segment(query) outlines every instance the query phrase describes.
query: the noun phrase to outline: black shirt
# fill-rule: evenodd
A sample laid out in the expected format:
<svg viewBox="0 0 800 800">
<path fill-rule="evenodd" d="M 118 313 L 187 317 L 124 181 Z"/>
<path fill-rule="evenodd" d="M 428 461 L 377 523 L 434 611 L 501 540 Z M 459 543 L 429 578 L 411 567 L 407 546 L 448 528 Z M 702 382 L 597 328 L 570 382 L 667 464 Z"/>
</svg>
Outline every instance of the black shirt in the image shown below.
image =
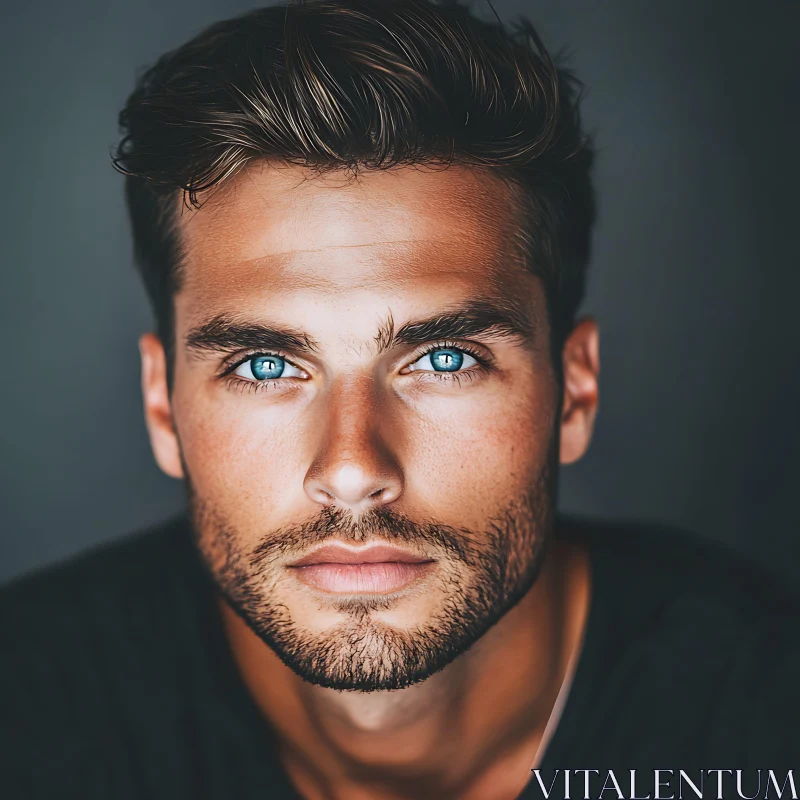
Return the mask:
<svg viewBox="0 0 800 800">
<path fill-rule="evenodd" d="M 102 799 L 297 798 L 276 760 L 271 732 L 248 695 L 227 648 L 212 587 L 195 548 L 188 523 L 183 517 L 7 585 L 0 593 L 0 797 Z M 711 545 L 675 531 L 560 518 L 557 535 L 583 538 L 589 547 L 592 572 L 592 601 L 582 650 L 561 720 L 544 754 L 540 770 L 546 786 L 556 776 L 552 797 L 563 797 L 563 782 L 554 770 L 599 770 L 591 785 L 596 793 L 607 771 L 652 770 L 746 770 L 755 781 L 755 770 L 795 771 L 800 785 L 800 646 L 797 642 L 799 600 L 773 577 Z M 583 777 L 572 780 L 572 797 L 583 797 Z M 533 781 L 520 798 L 544 797 Z M 653 791 L 642 774 L 640 795 Z"/>
</svg>

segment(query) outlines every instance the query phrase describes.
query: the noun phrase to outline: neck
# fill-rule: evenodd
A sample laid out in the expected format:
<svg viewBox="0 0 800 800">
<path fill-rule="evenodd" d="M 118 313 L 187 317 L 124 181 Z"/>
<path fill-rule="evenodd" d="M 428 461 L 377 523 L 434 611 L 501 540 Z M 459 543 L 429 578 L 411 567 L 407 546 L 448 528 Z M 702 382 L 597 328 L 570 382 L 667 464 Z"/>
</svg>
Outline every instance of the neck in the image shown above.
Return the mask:
<svg viewBox="0 0 800 800">
<path fill-rule="evenodd" d="M 525 597 L 467 652 L 426 681 L 398 691 L 342 692 L 307 684 L 286 667 L 225 602 L 221 601 L 225 630 L 236 662 L 253 699 L 277 733 L 281 760 L 292 782 L 308 800 L 339 799 L 457 798 L 464 800 L 511 800 L 522 790 L 538 757 L 547 724 L 572 660 L 577 659 L 589 606 L 589 567 L 587 553 L 579 545 L 555 541 L 537 581 Z"/>
</svg>

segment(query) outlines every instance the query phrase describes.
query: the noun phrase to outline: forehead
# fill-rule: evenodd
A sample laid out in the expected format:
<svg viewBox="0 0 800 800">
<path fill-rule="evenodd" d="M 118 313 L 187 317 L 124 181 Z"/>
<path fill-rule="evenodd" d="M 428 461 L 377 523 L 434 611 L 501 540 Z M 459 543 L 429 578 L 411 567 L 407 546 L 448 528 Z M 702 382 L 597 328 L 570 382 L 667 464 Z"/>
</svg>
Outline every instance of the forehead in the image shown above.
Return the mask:
<svg viewBox="0 0 800 800">
<path fill-rule="evenodd" d="M 263 289 L 273 294 L 316 293 L 353 296 L 372 291 L 391 294 L 446 290 L 464 297 L 508 292 L 530 280 L 517 247 L 519 224 L 517 190 L 487 170 L 460 166 L 415 168 L 407 166 L 360 172 L 356 179 L 339 171 L 319 174 L 301 167 L 258 162 L 207 195 L 200 210 L 182 212 L 178 224 L 185 257 L 180 292 L 189 313 L 242 301 Z"/>
</svg>

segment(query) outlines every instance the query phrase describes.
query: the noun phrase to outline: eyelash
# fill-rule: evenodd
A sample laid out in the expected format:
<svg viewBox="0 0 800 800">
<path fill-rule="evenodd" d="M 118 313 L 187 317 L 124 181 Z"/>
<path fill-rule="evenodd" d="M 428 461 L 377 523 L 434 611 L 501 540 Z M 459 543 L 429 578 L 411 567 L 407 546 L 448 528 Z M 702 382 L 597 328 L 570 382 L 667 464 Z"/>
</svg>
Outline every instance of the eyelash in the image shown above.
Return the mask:
<svg viewBox="0 0 800 800">
<path fill-rule="evenodd" d="M 259 381 L 253 381 L 230 375 L 225 380 L 230 387 L 242 394 L 254 394 L 259 392 L 277 388 L 276 384 L 281 380 L 285 381 L 285 379 L 270 379 Z"/>
<path fill-rule="evenodd" d="M 473 381 L 479 376 L 479 372 L 490 370 L 493 361 L 486 355 L 466 343 L 443 340 L 428 345 L 416 354 L 410 363 L 414 363 L 429 354 L 442 349 L 456 349 L 471 356 L 478 364 L 480 368 L 456 372 L 444 372 L 431 370 L 421 371 L 419 377 L 426 376 L 422 379 L 433 379 L 461 386 L 463 380 Z M 235 388 L 242 394 L 268 390 L 276 387 L 279 382 L 286 382 L 283 378 L 254 381 L 244 379 L 232 374 L 238 367 L 257 356 L 274 355 L 282 358 L 296 366 L 285 354 L 278 350 L 268 352 L 254 351 L 244 355 L 239 355 L 234 363 L 230 363 L 224 366 L 220 376 L 231 388 Z"/>
<path fill-rule="evenodd" d="M 473 357 L 479 366 L 467 370 L 454 372 L 428 371 L 420 371 L 419 376 L 426 380 L 432 379 L 449 383 L 454 383 L 459 387 L 464 380 L 471 382 L 480 376 L 481 372 L 487 371 L 491 368 L 492 362 L 488 356 L 466 343 L 447 340 L 443 340 L 426 346 L 426 348 L 416 354 L 410 363 L 414 363 L 430 353 L 443 349 L 456 349 Z"/>
<path fill-rule="evenodd" d="M 277 356 L 296 366 L 286 354 L 277 349 L 266 352 L 257 350 L 244 354 L 239 354 L 234 362 L 225 364 L 219 376 L 231 388 L 236 390 L 241 394 L 254 394 L 258 392 L 277 388 L 280 381 L 286 384 L 286 379 L 269 379 L 262 381 L 256 381 L 244 379 L 233 374 L 239 366 L 258 356 L 266 356 L 270 355 Z"/>
</svg>

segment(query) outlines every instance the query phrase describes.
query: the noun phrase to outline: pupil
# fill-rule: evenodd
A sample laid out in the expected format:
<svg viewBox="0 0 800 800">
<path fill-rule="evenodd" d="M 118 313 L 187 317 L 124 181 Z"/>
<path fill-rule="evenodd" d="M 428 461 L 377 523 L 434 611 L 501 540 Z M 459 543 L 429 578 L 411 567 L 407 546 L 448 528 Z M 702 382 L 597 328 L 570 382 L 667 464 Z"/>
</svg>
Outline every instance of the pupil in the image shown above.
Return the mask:
<svg viewBox="0 0 800 800">
<path fill-rule="evenodd" d="M 284 359 L 276 356 L 260 356 L 255 358 L 251 359 L 251 371 L 254 377 L 259 380 L 263 380 L 279 378 L 284 371 L 285 365 Z"/>
<path fill-rule="evenodd" d="M 435 371 L 457 371 L 461 366 L 463 362 L 463 355 L 460 351 L 451 349 L 437 351 L 433 354 L 431 360 Z"/>
</svg>

